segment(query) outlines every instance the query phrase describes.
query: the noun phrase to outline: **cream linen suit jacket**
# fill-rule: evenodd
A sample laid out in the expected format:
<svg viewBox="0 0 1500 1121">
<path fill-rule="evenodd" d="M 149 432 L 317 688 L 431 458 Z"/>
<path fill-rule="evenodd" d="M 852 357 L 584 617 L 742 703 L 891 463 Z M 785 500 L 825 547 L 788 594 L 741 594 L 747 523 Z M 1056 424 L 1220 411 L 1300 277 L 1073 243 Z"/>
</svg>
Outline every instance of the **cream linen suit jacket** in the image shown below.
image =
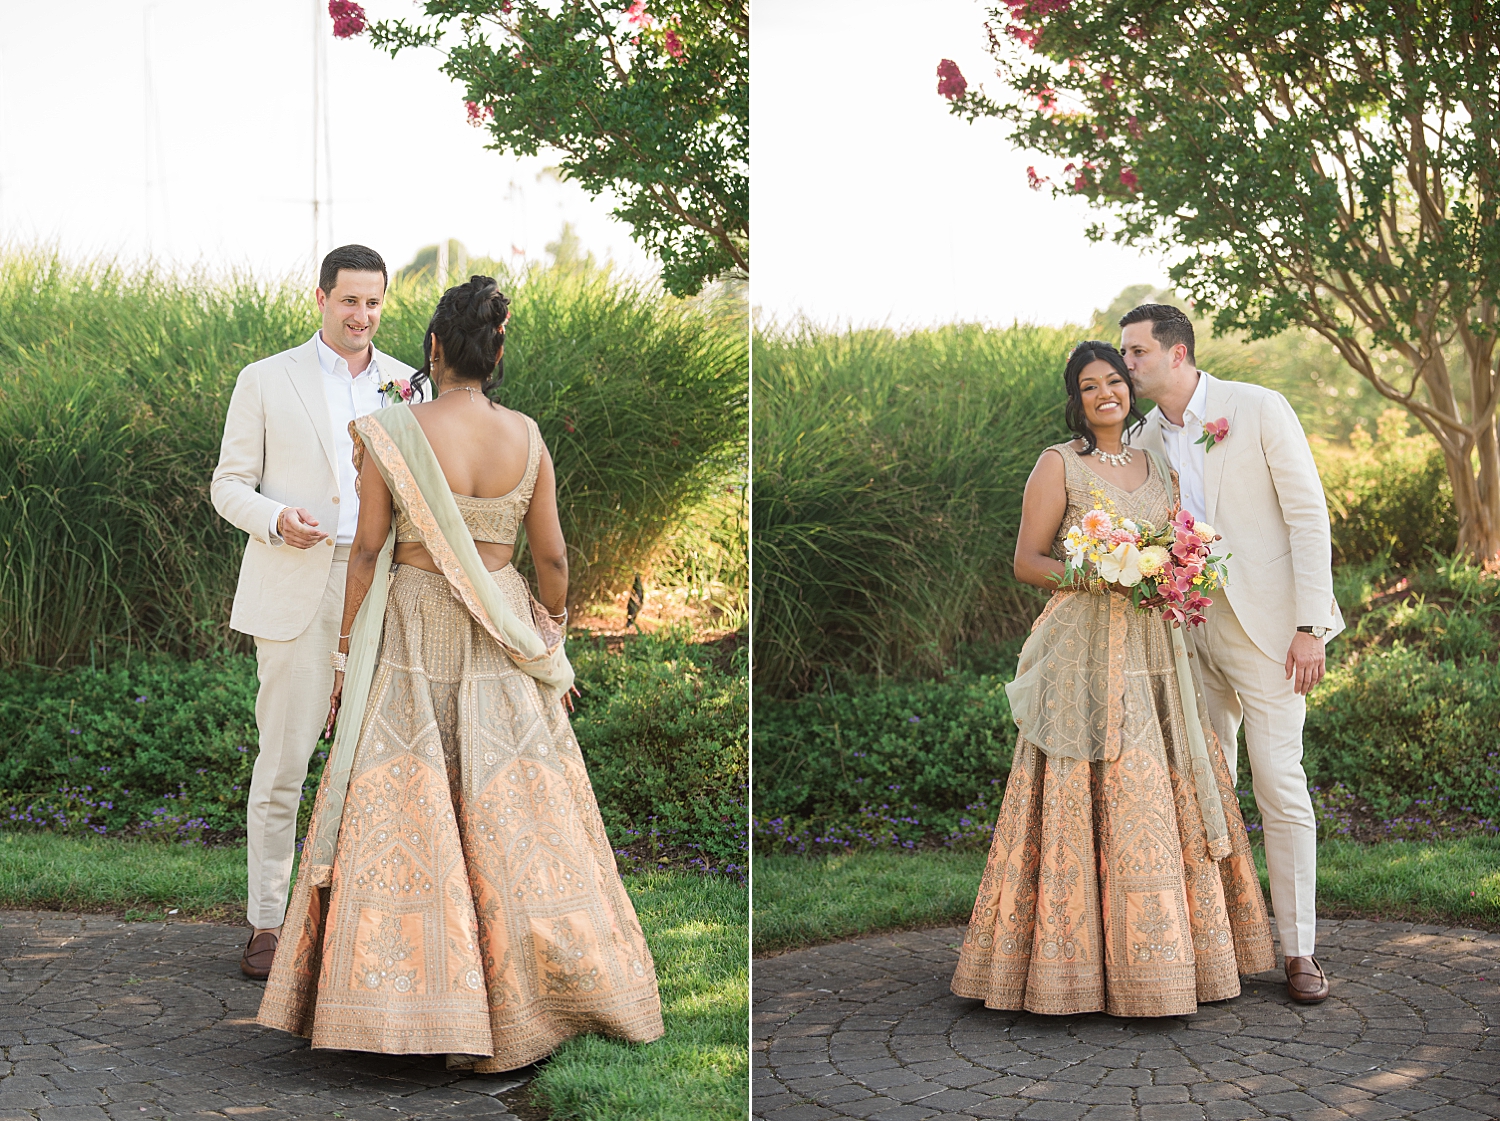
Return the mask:
<svg viewBox="0 0 1500 1121">
<path fill-rule="evenodd" d="M 280 642 L 296 638 L 310 625 L 323 597 L 335 553 L 333 532 L 338 524 L 339 502 L 357 501 L 355 495 L 340 495 L 331 423 L 315 341 L 250 364 L 239 374 L 226 417 L 220 458 L 210 483 L 213 505 L 221 516 L 248 535 L 230 621 L 233 630 Z M 307 509 L 329 536 L 318 545 L 305 550 L 269 543 L 270 517 L 280 504 Z M 375 351 L 381 378 L 411 378 L 414 369 L 382 352 Z"/>
<path fill-rule="evenodd" d="M 1208 523 L 1224 538 L 1215 549 L 1231 555 L 1226 596 L 1246 634 L 1264 654 L 1280 663 L 1286 658 L 1297 625 L 1328 626 L 1327 642 L 1344 628 L 1343 617 L 1333 594 L 1330 525 L 1323 489 L 1307 440 L 1294 410 L 1280 393 L 1254 384 L 1220 380 L 1200 371 L 1207 384 L 1205 420 L 1228 419 L 1229 431 L 1225 440 L 1204 450 L 1205 509 Z M 1161 409 L 1155 408 L 1130 442 L 1168 458 L 1160 430 Z"/>
</svg>

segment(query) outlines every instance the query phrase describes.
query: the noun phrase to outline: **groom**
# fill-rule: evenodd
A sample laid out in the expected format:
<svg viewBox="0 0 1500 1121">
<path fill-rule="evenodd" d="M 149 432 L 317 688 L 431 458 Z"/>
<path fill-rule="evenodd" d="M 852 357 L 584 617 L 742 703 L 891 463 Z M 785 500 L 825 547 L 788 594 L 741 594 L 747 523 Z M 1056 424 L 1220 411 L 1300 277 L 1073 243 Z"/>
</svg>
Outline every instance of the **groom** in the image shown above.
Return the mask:
<svg viewBox="0 0 1500 1121">
<path fill-rule="evenodd" d="M 347 245 L 331 251 L 322 261 L 316 297 L 322 327 L 304 344 L 247 366 L 238 377 L 226 417 L 220 459 L 212 477 L 211 498 L 220 515 L 248 535 L 230 626 L 255 637 L 259 683 L 256 707 L 259 748 L 250 785 L 247 816 L 248 920 L 254 931 L 239 963 L 245 976 L 262 980 L 269 974 L 286 910 L 299 803 L 310 760 L 327 716 L 334 677 L 329 658 L 338 646 L 348 554 L 359 516 L 349 423 L 383 405 L 382 384 L 412 377 L 413 369 L 372 347 L 389 279 L 382 256 L 365 246 Z"/>
<path fill-rule="evenodd" d="M 1289 997 L 1301 1003 L 1321 1002 L 1329 993 L 1328 980 L 1315 956 L 1316 824 L 1302 762 L 1305 697 L 1324 675 L 1325 644 L 1344 627 L 1333 593 L 1329 518 L 1319 476 L 1299 420 L 1283 395 L 1257 385 L 1216 379 L 1195 368 L 1194 330 L 1186 314 L 1173 306 L 1145 303 L 1121 318 L 1123 354 L 1139 394 L 1157 402 L 1133 442 L 1164 455 L 1179 475 L 1183 507 L 1223 536 L 1219 551 L 1233 554 L 1228 586 L 1209 609 L 1206 622 L 1192 638 L 1200 662 L 1211 723 L 1221 743 L 1231 776 L 1236 774 L 1238 730 L 1243 722 L 1256 802 L 1262 817 L 1272 900 L 1284 953 Z"/>
</svg>

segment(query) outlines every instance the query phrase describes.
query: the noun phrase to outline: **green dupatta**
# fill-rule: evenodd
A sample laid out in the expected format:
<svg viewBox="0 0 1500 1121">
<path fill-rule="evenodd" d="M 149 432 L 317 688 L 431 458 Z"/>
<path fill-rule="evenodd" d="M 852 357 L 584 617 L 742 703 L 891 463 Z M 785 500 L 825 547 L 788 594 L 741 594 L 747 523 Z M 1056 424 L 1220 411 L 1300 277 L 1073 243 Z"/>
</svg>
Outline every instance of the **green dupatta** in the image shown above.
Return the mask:
<svg viewBox="0 0 1500 1121">
<path fill-rule="evenodd" d="M 573 670 L 564 652 L 564 631 L 536 602 L 531 620 L 518 617 L 496 587 L 479 554 L 431 446 L 408 405 L 390 406 L 351 422 L 356 468 L 366 453 L 371 454 L 397 505 L 404 509 L 458 599 L 521 670 L 537 680 L 547 703 L 558 701 L 574 681 Z M 381 646 L 394 541 L 394 526 L 377 558 L 374 579 L 353 625 L 341 703 L 334 738 L 301 860 L 299 875 L 312 877 L 313 886 L 328 886 L 348 784 Z"/>
</svg>

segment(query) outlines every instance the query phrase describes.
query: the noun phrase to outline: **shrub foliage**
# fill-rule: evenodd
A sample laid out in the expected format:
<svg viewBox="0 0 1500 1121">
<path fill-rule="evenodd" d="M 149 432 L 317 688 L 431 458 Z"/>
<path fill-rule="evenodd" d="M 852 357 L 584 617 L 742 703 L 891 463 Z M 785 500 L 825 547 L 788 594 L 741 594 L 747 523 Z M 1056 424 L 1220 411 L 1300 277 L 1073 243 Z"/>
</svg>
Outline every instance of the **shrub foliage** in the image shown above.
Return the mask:
<svg viewBox="0 0 1500 1121">
<path fill-rule="evenodd" d="M 827 852 L 847 847 L 910 847 L 939 840 L 955 843 L 985 835 L 992 825 L 1011 760 L 1016 732 L 1000 676 L 966 674 L 928 682 L 862 682 L 845 691 L 781 701 L 757 701 L 754 732 L 756 844 L 763 851 Z"/>
<path fill-rule="evenodd" d="M 0 757 L 0 827 L 195 842 L 241 836 L 257 740 L 254 710 L 257 682 L 253 657 L 234 654 L 189 662 L 164 656 L 121 662 L 103 671 L 80 666 L 63 672 L 21 667 L 0 674 L 0 737 L 10 746 Z M 583 645 L 574 658 L 582 693 L 573 722 L 612 841 L 621 846 L 653 828 L 676 849 L 696 850 L 699 867 L 742 873 L 744 863 L 747 687 L 743 657 L 725 667 L 711 651 L 677 633 L 631 640 L 622 656 Z M 318 750 L 305 788 L 299 834 L 305 831 L 326 752 Z"/>
</svg>

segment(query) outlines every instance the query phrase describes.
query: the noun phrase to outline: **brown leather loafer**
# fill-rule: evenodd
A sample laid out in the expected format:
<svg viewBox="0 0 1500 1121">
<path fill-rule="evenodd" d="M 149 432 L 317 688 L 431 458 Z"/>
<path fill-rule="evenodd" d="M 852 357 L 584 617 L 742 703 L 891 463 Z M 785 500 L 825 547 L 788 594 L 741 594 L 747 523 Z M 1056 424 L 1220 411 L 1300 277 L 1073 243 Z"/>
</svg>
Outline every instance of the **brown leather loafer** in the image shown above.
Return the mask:
<svg viewBox="0 0 1500 1121">
<path fill-rule="evenodd" d="M 243 974 L 250 979 L 265 981 L 271 970 L 279 940 L 277 933 L 268 931 L 257 934 L 253 934 L 243 953 L 240 965 Z"/>
<path fill-rule="evenodd" d="M 1313 956 L 1297 956 L 1285 958 L 1285 968 L 1287 979 L 1287 993 L 1293 1001 L 1306 1004 L 1320 1003 L 1330 995 L 1330 984 L 1321 966 Z"/>
</svg>

